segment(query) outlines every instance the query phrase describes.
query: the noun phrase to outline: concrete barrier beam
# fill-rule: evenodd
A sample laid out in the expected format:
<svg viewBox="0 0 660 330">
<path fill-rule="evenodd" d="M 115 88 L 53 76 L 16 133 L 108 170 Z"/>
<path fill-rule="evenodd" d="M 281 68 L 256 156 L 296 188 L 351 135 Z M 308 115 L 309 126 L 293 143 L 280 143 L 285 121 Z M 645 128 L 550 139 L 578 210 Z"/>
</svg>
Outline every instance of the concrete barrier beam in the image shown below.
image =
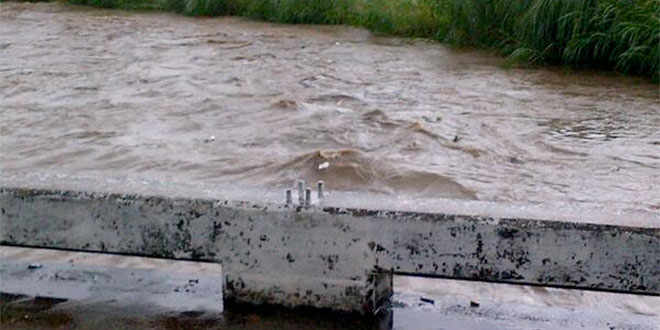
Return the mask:
<svg viewBox="0 0 660 330">
<path fill-rule="evenodd" d="M 461 279 L 627 292 L 660 295 L 660 228 L 646 227 L 633 227 L 591 223 L 459 215 L 436 213 L 378 211 L 344 208 L 326 208 L 326 212 L 337 214 L 348 214 L 355 217 L 380 219 L 380 232 L 387 235 L 377 240 L 377 251 L 381 253 L 381 264 L 391 266 L 396 273 Z"/>
<path fill-rule="evenodd" d="M 289 306 L 310 306 L 348 312 L 373 313 L 391 296 L 391 272 L 382 272 L 371 237 L 379 232 L 374 221 L 355 220 L 352 216 L 337 216 L 311 209 L 228 201 L 139 196 L 134 195 L 12 188 L 1 188 L 0 192 L 1 220 L 0 243 L 90 251 L 106 252 L 190 260 L 216 261 L 222 264 L 225 277 L 224 296 L 228 301 L 260 304 L 265 303 Z"/>
<path fill-rule="evenodd" d="M 440 211 L 394 211 L 332 206 L 333 199 L 325 199 L 322 206 L 303 207 L 271 203 L 233 202 L 225 199 L 168 197 L 128 194 L 92 193 L 72 190 L 16 188 L 0 188 L 0 244 L 9 244 L 131 254 L 179 259 L 221 262 L 225 271 L 225 298 L 233 302 L 264 303 L 290 306 L 308 306 L 371 314 L 385 304 L 392 291 L 392 270 L 396 273 L 462 279 L 617 291 L 660 295 L 660 219 L 646 219 L 643 226 L 613 225 L 641 220 L 609 219 L 610 223 L 587 222 L 576 212 L 576 221 L 539 220 L 506 216 L 465 215 Z"/>
</svg>

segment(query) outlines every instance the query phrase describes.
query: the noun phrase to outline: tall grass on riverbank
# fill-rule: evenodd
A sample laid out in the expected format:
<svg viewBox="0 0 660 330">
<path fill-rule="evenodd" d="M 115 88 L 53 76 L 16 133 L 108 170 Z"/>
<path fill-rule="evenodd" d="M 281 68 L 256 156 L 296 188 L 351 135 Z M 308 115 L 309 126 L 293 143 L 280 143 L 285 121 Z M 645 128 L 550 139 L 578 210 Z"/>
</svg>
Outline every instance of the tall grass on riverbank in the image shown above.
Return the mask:
<svg viewBox="0 0 660 330">
<path fill-rule="evenodd" d="M 235 15 L 282 23 L 329 24 L 345 24 L 365 27 L 373 31 L 402 36 L 430 38 L 456 45 L 493 49 L 508 57 L 512 63 L 555 64 L 615 70 L 620 72 L 646 76 L 658 81 L 660 66 L 660 0 L 67 0 L 72 3 L 121 8 L 154 8 L 178 12 L 187 15 L 206 16 Z"/>
<path fill-rule="evenodd" d="M 441 12 L 436 8 L 444 2 L 435 0 L 153 0 L 160 3 L 163 9 L 174 11 L 189 15 L 211 16 L 224 15 L 235 15 L 276 22 L 298 24 L 341 24 L 363 26 L 373 31 L 404 36 L 439 38 L 438 32 L 443 30 L 447 26 L 446 15 L 437 15 Z"/>
<path fill-rule="evenodd" d="M 456 44 L 492 48 L 499 50 L 513 60 L 538 64 L 564 64 L 579 67 L 591 67 L 616 70 L 622 72 L 650 76 L 657 80 L 660 61 L 660 0 L 537 0 L 525 1 L 503 0 L 453 0 L 451 8 L 451 26 L 444 40 Z"/>
</svg>

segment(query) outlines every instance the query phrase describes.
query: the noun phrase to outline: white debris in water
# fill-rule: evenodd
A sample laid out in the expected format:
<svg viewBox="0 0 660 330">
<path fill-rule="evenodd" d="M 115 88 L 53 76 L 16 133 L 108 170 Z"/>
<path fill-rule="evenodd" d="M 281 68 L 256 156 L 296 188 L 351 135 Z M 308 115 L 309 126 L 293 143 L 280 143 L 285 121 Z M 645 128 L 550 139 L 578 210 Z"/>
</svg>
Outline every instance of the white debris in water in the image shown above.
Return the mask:
<svg viewBox="0 0 660 330">
<path fill-rule="evenodd" d="M 330 165 L 329 162 L 325 162 L 321 163 L 318 167 L 319 172 L 321 170 L 323 170 L 329 168 Z"/>
</svg>

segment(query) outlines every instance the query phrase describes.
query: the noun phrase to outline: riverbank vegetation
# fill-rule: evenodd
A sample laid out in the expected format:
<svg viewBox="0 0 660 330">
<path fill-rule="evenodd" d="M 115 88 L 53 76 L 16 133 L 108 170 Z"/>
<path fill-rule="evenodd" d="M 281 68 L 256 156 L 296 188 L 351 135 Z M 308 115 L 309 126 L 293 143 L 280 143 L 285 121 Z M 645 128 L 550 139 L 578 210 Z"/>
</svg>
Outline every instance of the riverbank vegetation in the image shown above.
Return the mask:
<svg viewBox="0 0 660 330">
<path fill-rule="evenodd" d="M 455 45 L 492 49 L 508 57 L 511 63 L 524 63 L 536 65 L 566 65 L 578 68 L 591 68 L 613 70 L 624 73 L 646 76 L 659 82 L 660 58 L 660 0 L 65 0 L 71 3 L 111 8 L 168 10 L 188 15 L 205 16 L 235 15 L 282 23 L 329 24 L 344 24 L 364 27 L 376 32 L 402 36 L 430 38 Z"/>
</svg>

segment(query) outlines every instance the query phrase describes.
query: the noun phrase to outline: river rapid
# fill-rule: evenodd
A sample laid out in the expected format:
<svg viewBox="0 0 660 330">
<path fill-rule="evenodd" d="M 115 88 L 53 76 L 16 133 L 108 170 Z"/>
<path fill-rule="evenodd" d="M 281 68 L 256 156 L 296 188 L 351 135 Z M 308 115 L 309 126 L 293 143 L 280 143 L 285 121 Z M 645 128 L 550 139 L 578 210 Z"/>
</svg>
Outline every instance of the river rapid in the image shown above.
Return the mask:
<svg viewBox="0 0 660 330">
<path fill-rule="evenodd" d="M 287 186 L 297 178 L 326 181 L 329 189 L 359 191 L 427 198 L 445 198 L 532 203 L 558 200 L 607 204 L 653 212 L 660 208 L 660 93 L 658 86 L 642 79 L 597 72 L 568 72 L 562 69 L 505 69 L 501 58 L 478 52 L 454 50 L 433 42 L 376 36 L 364 30 L 349 27 L 276 25 L 237 18 L 189 18 L 167 14 L 140 14 L 48 4 L 2 3 L 0 9 L 0 162 L 2 171 L 50 171 L 80 175 L 134 176 L 169 181 Z M 318 170 L 327 161 L 328 169 Z"/>
</svg>

